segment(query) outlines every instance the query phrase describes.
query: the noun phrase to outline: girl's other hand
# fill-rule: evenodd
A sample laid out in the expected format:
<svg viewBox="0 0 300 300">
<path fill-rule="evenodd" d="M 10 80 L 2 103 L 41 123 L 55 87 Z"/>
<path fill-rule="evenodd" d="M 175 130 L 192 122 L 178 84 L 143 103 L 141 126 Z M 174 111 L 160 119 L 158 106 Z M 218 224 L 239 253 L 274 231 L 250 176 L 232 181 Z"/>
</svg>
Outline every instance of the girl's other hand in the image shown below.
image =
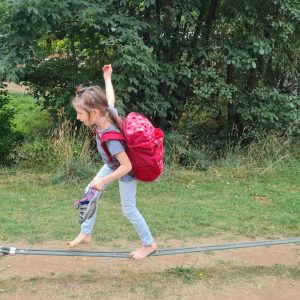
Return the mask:
<svg viewBox="0 0 300 300">
<path fill-rule="evenodd" d="M 101 190 L 103 189 L 105 184 L 103 182 L 101 178 L 99 181 L 95 181 L 90 184 L 90 187 L 97 190 Z"/>
<path fill-rule="evenodd" d="M 102 67 L 103 75 L 104 79 L 109 78 L 110 78 L 113 70 L 112 71 L 112 67 L 110 63 L 109 65 L 105 65 Z"/>
</svg>

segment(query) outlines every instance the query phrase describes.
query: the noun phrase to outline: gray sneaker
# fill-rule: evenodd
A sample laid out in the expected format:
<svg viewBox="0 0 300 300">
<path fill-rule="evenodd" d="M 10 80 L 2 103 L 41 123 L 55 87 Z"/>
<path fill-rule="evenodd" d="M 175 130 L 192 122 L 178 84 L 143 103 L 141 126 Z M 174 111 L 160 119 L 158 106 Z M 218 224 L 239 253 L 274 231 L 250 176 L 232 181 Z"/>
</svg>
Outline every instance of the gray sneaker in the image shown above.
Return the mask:
<svg viewBox="0 0 300 300">
<path fill-rule="evenodd" d="M 97 190 L 95 189 L 89 188 L 89 189 L 81 199 L 77 200 L 74 202 L 74 206 L 78 209 L 79 209 L 79 223 L 81 224 L 85 222 L 85 221 L 93 216 L 96 210 L 97 205 L 97 201 L 99 200 L 102 195 L 102 191 Z"/>
</svg>

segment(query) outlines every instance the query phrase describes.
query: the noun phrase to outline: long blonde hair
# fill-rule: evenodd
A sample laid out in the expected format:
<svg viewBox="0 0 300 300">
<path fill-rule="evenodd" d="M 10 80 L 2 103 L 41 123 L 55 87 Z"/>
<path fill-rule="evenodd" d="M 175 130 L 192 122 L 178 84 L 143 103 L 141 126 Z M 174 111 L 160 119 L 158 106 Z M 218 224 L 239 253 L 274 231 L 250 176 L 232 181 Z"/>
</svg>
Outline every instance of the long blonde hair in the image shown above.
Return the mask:
<svg viewBox="0 0 300 300">
<path fill-rule="evenodd" d="M 93 86 L 85 87 L 81 85 L 76 88 L 76 96 L 72 102 L 73 107 L 79 107 L 88 113 L 89 117 L 92 109 L 96 109 L 103 113 L 107 113 L 111 121 L 118 127 L 121 132 L 123 128 L 123 122 L 122 118 L 117 115 L 109 106 L 106 96 L 103 90 L 98 86 Z"/>
</svg>

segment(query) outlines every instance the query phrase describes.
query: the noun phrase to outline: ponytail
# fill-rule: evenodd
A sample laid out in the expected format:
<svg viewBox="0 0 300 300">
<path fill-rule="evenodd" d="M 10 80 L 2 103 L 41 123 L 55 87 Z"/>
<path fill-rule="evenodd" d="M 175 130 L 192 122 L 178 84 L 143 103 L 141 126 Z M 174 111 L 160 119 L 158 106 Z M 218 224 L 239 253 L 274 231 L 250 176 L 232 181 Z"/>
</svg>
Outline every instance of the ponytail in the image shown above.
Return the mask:
<svg viewBox="0 0 300 300">
<path fill-rule="evenodd" d="M 108 108 L 108 115 L 109 117 L 121 132 L 123 131 L 123 124 L 124 122 L 122 118 L 118 115 L 109 107 Z"/>
</svg>

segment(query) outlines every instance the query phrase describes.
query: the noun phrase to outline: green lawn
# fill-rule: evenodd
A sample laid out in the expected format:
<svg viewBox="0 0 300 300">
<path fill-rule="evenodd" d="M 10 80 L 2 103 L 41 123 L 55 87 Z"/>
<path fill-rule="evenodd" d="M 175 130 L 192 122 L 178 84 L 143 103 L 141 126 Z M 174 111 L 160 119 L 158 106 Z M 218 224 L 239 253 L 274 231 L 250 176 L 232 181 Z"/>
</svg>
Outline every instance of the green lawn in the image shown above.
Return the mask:
<svg viewBox="0 0 300 300">
<path fill-rule="evenodd" d="M 299 168 L 296 166 L 287 168 L 269 171 L 260 176 L 255 170 L 241 170 L 221 167 L 204 172 L 194 172 L 183 169 L 168 168 L 159 182 L 149 184 L 139 183 L 137 199 L 138 206 L 148 223 L 155 237 L 159 237 L 165 240 L 215 236 L 225 236 L 231 238 L 244 236 L 266 238 L 295 237 L 299 236 L 300 222 L 300 205 Z M 31 243 L 41 242 L 49 240 L 68 240 L 73 237 L 79 232 L 78 213 L 73 206 L 73 201 L 81 196 L 83 188 L 89 181 L 88 179 L 70 183 L 54 183 L 49 174 L 32 173 L 18 170 L 2 170 L 0 172 L 0 196 L 2 207 L 0 211 L 0 234 L 2 242 L 9 244 L 15 241 L 25 241 Z M 101 200 L 100 209 L 93 237 L 95 241 L 112 241 L 116 239 L 136 240 L 137 236 L 131 226 L 123 216 L 120 208 L 117 183 L 113 183 L 106 192 Z"/>
</svg>

